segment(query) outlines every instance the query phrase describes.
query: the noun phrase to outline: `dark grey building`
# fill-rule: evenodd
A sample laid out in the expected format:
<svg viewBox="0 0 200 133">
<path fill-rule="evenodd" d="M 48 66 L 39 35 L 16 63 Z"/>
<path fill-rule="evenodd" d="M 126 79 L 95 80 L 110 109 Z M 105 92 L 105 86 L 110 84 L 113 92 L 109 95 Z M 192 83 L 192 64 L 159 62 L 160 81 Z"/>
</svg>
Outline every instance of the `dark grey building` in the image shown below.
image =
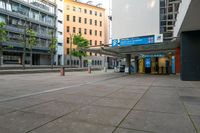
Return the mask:
<svg viewBox="0 0 200 133">
<path fill-rule="evenodd" d="M 48 48 L 50 41 L 51 37 L 49 34 L 50 30 L 51 31 L 55 28 L 56 12 L 55 13 L 56 8 L 56 4 L 54 1 L 38 0 L 0 0 L 0 21 L 6 22 L 7 26 L 6 27 L 7 32 L 8 30 L 8 34 L 9 40 L 2 45 L 5 47 L 9 45 L 10 45 L 14 48 L 4 49 L 3 54 L 3 63 L 6 64 L 22 64 L 23 50 L 24 43 L 25 27 L 33 29 L 37 34 L 37 44 L 33 49 L 33 65 L 46 65 L 50 64 L 50 57 L 48 53 Z M 28 49 L 27 47 L 26 54 L 26 64 L 29 64 L 30 60 L 30 54 Z"/>
</svg>

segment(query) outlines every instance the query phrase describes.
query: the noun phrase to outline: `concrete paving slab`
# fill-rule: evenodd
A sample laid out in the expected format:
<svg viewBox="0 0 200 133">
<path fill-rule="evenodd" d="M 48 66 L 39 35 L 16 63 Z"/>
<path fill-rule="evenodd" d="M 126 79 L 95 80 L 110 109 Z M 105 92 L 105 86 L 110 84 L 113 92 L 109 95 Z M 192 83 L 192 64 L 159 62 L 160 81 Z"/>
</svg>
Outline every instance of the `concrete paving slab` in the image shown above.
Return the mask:
<svg viewBox="0 0 200 133">
<path fill-rule="evenodd" d="M 137 103 L 137 100 L 133 99 L 129 100 L 131 99 L 126 100 L 128 99 L 111 98 L 109 98 L 105 97 L 105 98 L 100 99 L 97 101 L 93 103 L 92 104 L 92 105 L 103 106 L 113 107 L 124 108 L 130 109 L 134 107 L 133 106 Z"/>
<path fill-rule="evenodd" d="M 185 113 L 185 110 L 183 104 L 180 102 L 176 102 L 160 101 L 153 101 L 145 100 L 141 100 L 135 107 L 134 109 L 138 110 L 153 111 L 158 112 L 173 113 L 181 114 Z"/>
<path fill-rule="evenodd" d="M 1 102 L 0 103 L 0 107 L 10 108 L 18 110 L 21 109 L 35 105 L 36 105 L 47 102 L 48 101 L 44 100 L 33 98 L 22 98 L 18 99 L 9 101 Z"/>
<path fill-rule="evenodd" d="M 17 111 L 17 112 L 10 113 L 6 115 L 2 116 L 0 116 L 0 130 L 1 128 L 4 129 L 6 132 L 4 133 L 8 133 L 7 132 L 8 129 L 9 132 L 14 131 L 14 133 L 24 133 L 43 124 L 44 124 L 49 121 L 50 121 L 55 118 L 50 116 L 33 113 L 30 113 Z"/>
<path fill-rule="evenodd" d="M 42 127 L 35 130 L 29 133 L 112 133 L 112 132 L 114 129 L 114 127 L 103 126 L 101 125 L 97 125 L 89 123 L 77 121 L 71 120 L 66 121 L 62 121 L 62 119 L 59 119 Z"/>
<path fill-rule="evenodd" d="M 149 93 L 161 95 L 177 96 L 178 96 L 178 93 L 176 88 L 164 87 L 150 87 L 150 88 L 147 93 L 148 94 Z"/>
<path fill-rule="evenodd" d="M 134 130 L 121 128 L 119 128 L 113 133 L 154 133 L 156 132 L 143 131 Z"/>
<path fill-rule="evenodd" d="M 99 97 L 91 96 L 76 95 L 65 95 L 67 96 L 62 96 L 56 99 L 58 101 L 71 103 L 80 104 L 87 105 L 92 102 L 93 102 L 98 99 L 99 99 Z"/>
<path fill-rule="evenodd" d="M 81 105 L 69 103 L 55 101 L 51 101 L 53 102 L 50 102 L 42 104 L 28 108 L 21 110 L 27 112 L 31 112 L 39 114 L 45 114 L 47 115 L 59 117 L 71 112 L 76 109 L 80 107 L 81 107 Z"/>
<path fill-rule="evenodd" d="M 6 107 L 2 108 L 4 107 L 0 107 L 0 116 L 4 115 L 8 113 L 16 111 L 15 109 L 9 108 L 4 108 Z"/>
<path fill-rule="evenodd" d="M 112 95 L 108 95 L 105 97 L 116 98 L 129 99 L 134 99 L 138 100 L 140 98 L 142 98 L 140 97 L 144 94 L 139 93 L 125 92 L 116 92 L 114 93 L 110 94 Z"/>
<path fill-rule="evenodd" d="M 72 113 L 68 115 L 63 117 L 63 120 L 68 121 L 70 119 L 78 121 L 82 121 L 93 124 L 99 124 L 107 126 L 117 126 L 119 123 L 125 116 L 128 113 L 129 109 L 115 108 L 108 107 L 96 106 L 86 106 L 88 107 L 84 107 L 79 110 Z"/>
<path fill-rule="evenodd" d="M 120 126 L 121 127 L 133 129 L 150 131 L 160 133 L 196 133 L 194 128 L 192 126 L 189 119 L 186 115 L 180 115 L 164 113 L 151 112 L 141 111 L 132 111 Z"/>
</svg>

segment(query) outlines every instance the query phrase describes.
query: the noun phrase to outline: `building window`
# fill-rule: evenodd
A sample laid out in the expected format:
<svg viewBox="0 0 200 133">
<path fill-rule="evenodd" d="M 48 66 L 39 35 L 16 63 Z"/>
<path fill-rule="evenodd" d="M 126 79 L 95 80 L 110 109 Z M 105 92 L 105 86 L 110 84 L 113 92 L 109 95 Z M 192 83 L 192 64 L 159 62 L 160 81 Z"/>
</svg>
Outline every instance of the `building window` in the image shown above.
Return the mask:
<svg viewBox="0 0 200 133">
<path fill-rule="evenodd" d="M 76 27 L 73 27 L 73 33 L 76 33 Z"/>
<path fill-rule="evenodd" d="M 97 36 L 97 30 L 95 30 L 95 36 Z"/>
<path fill-rule="evenodd" d="M 90 46 L 92 46 L 92 40 L 90 40 Z"/>
<path fill-rule="evenodd" d="M 97 11 L 95 11 L 95 16 L 97 16 Z"/>
<path fill-rule="evenodd" d="M 70 40 L 69 36 L 68 38 L 67 36 L 67 44 L 69 44 Z"/>
<path fill-rule="evenodd" d="M 95 20 L 95 26 L 97 26 L 97 20 Z"/>
<path fill-rule="evenodd" d="M 92 35 L 92 30 L 90 28 L 90 35 Z"/>
<path fill-rule="evenodd" d="M 70 51 L 68 47 L 67 50 L 67 54 L 70 54 Z M 68 59 L 68 61 L 69 61 L 69 60 Z M 68 64 L 68 63 L 67 62 L 67 64 Z"/>
<path fill-rule="evenodd" d="M 83 33 L 81 32 L 81 28 L 79 28 L 79 34 Z"/>
<path fill-rule="evenodd" d="M 67 15 L 67 21 L 70 21 L 70 17 L 71 16 Z"/>
<path fill-rule="evenodd" d="M 92 15 L 92 10 L 90 10 L 90 15 Z"/>
<path fill-rule="evenodd" d="M 102 13 L 100 13 L 100 17 L 102 17 Z"/>
<path fill-rule="evenodd" d="M 81 23 L 81 17 L 79 17 L 79 23 Z"/>
<path fill-rule="evenodd" d="M 87 32 L 87 29 L 84 29 L 84 33 L 86 36 Z"/>
<path fill-rule="evenodd" d="M 92 56 L 92 53 L 90 51 L 90 56 Z"/>
<path fill-rule="evenodd" d="M 58 43 L 58 46 L 62 46 L 63 44 L 62 43 Z"/>
<path fill-rule="evenodd" d="M 60 9 L 57 10 L 61 13 L 64 12 Z"/>
<path fill-rule="evenodd" d="M 81 8 L 77 9 L 80 11 L 78 12 L 82 12 L 82 9 Z"/>
<path fill-rule="evenodd" d="M 71 27 L 67 26 L 67 32 L 70 32 L 70 28 Z"/>
<path fill-rule="evenodd" d="M 76 22 L 76 16 L 73 16 L 73 22 Z"/>
<path fill-rule="evenodd" d="M 92 25 L 92 19 L 90 19 L 90 25 Z"/>
<path fill-rule="evenodd" d="M 102 21 L 100 21 L 100 27 L 102 27 Z"/>
<path fill-rule="evenodd" d="M 100 38 L 102 35 L 102 31 L 99 32 Z"/>
<path fill-rule="evenodd" d="M 62 32 L 58 31 L 58 34 L 61 35 L 62 35 Z"/>
<path fill-rule="evenodd" d="M 76 7 L 73 7 L 73 11 L 76 11 Z"/>
<path fill-rule="evenodd" d="M 62 24 L 62 21 L 60 20 L 58 20 L 58 23 Z"/>
<path fill-rule="evenodd" d="M 70 10 L 70 5 L 67 5 L 67 10 Z"/>
<path fill-rule="evenodd" d="M 100 41 L 100 47 L 102 45 L 102 41 Z"/>
<path fill-rule="evenodd" d="M 87 18 L 84 18 L 84 23 L 87 24 Z"/>
<path fill-rule="evenodd" d="M 84 13 L 87 14 L 87 9 L 84 9 Z"/>
<path fill-rule="evenodd" d="M 97 46 L 97 40 L 95 40 L 95 46 Z"/>
</svg>

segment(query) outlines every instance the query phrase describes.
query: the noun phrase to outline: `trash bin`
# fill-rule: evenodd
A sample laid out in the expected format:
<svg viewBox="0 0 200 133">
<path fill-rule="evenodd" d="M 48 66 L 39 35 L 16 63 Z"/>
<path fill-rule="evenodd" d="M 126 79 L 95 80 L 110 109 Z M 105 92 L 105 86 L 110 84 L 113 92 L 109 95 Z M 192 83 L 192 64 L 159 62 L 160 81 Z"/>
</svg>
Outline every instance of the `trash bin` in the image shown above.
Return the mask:
<svg viewBox="0 0 200 133">
<path fill-rule="evenodd" d="M 63 67 L 61 67 L 60 72 L 60 76 L 65 76 L 65 68 Z"/>
</svg>

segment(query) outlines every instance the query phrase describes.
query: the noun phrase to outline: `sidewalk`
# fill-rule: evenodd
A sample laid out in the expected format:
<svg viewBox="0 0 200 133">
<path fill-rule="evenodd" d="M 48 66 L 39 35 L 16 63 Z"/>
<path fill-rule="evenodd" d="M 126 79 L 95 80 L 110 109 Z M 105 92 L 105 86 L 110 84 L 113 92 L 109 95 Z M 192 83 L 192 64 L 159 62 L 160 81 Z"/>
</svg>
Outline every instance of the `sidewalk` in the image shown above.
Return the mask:
<svg viewBox="0 0 200 133">
<path fill-rule="evenodd" d="M 72 73 L 67 73 L 66 77 L 61 77 L 54 73 L 29 75 L 6 75 L 0 76 L 0 129 L 1 133 L 81 133 L 165 133 L 200 133 L 200 82 L 186 82 L 180 81 L 178 76 L 173 75 L 169 76 L 151 75 L 134 75 L 128 76 L 118 73 L 101 73 L 101 72 L 89 74 L 79 72 L 78 74 Z"/>
</svg>

